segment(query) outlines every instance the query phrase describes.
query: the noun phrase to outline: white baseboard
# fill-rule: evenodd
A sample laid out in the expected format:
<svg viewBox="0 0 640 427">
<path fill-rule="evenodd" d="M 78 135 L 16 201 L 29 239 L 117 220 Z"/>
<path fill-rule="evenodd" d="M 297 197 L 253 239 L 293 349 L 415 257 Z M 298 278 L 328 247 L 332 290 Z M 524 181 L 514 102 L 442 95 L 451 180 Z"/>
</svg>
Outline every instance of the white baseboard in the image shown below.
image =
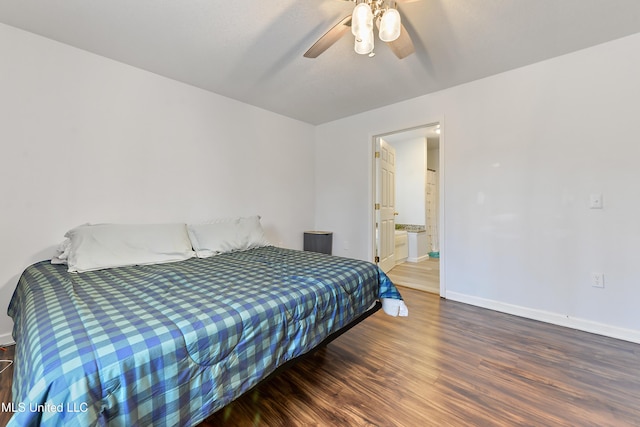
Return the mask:
<svg viewBox="0 0 640 427">
<path fill-rule="evenodd" d="M 3 334 L 0 334 L 0 345 L 11 345 L 15 344 L 15 342 L 13 338 L 11 333 L 7 333 Z"/>
<path fill-rule="evenodd" d="M 622 328 L 583 319 L 575 318 L 560 314 L 506 303 L 477 297 L 455 292 L 448 291 L 446 294 L 447 299 L 522 317 L 557 325 L 631 342 L 636 343 L 640 343 L 640 331 Z"/>
<path fill-rule="evenodd" d="M 429 257 L 428 255 L 424 255 L 425 256 L 415 257 L 409 257 L 407 258 L 407 262 L 417 263 L 428 259 Z"/>
</svg>

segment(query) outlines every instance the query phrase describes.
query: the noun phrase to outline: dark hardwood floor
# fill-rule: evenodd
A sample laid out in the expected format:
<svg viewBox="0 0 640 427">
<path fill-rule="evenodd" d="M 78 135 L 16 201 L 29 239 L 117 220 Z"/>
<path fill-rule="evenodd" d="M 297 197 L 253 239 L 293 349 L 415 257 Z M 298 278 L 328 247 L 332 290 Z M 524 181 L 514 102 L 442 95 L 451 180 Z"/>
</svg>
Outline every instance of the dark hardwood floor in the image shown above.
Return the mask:
<svg viewBox="0 0 640 427">
<path fill-rule="evenodd" d="M 410 310 L 409 318 L 391 318 L 381 311 L 368 318 L 333 342 L 237 400 L 202 423 L 199 427 L 224 426 L 503 426 L 520 425 L 543 426 L 640 426 L 640 345 L 520 318 L 442 299 L 433 294 L 407 288 L 400 288 Z M 0 376 L 0 398 L 8 403 L 10 395 L 10 369 Z M 0 426 L 5 415 L 0 413 Z"/>
<path fill-rule="evenodd" d="M 406 288 L 400 288 L 410 310 L 409 318 L 391 318 L 380 311 L 354 328 L 322 350 L 210 417 L 201 427 L 222 425 L 237 426 L 258 425 L 281 426 L 315 425 L 384 426 L 490 426 L 519 425 L 542 426 L 640 426 L 640 345 L 520 318 L 442 299 L 433 294 Z"/>
<path fill-rule="evenodd" d="M 13 372 L 13 364 L 7 367 L 8 363 L 6 362 L 0 362 L 0 370 L 6 367 L 8 368 L 0 374 L 0 402 L 9 403 L 11 402 L 11 388 Z M 0 354 L 0 360 L 13 360 L 15 346 L 10 346 L 6 347 L 1 347 Z M 8 423 L 11 413 L 0 410 L 0 426 L 4 426 Z"/>
</svg>

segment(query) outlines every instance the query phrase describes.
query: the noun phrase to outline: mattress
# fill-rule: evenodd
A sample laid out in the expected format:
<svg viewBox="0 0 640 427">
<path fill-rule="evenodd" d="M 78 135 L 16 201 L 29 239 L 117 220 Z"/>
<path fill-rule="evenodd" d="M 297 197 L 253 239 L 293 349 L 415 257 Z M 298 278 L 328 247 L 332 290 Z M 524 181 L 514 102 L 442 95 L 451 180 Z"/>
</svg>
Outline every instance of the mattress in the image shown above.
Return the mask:
<svg viewBox="0 0 640 427">
<path fill-rule="evenodd" d="M 166 264 L 124 267 L 81 273 L 67 273 L 65 266 L 42 262 L 29 266 L 21 276 L 7 311 L 14 320 L 13 336 L 17 342 L 13 386 L 14 413 L 9 425 L 121 426 L 142 425 L 195 425 L 245 392 L 284 363 L 311 350 L 329 335 L 346 326 L 379 299 L 402 300 L 398 290 L 377 266 L 367 262 L 315 253 L 271 247 L 259 248 Z"/>
</svg>

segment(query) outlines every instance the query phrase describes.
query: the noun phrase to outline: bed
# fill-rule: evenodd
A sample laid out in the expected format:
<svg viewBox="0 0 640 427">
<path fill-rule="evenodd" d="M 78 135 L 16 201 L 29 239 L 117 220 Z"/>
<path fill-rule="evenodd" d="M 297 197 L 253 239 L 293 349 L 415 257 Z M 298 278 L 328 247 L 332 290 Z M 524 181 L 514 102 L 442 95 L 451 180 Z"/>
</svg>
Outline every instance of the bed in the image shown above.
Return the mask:
<svg viewBox="0 0 640 427">
<path fill-rule="evenodd" d="M 373 308 L 377 300 L 391 307 L 387 312 L 396 316 L 400 307 L 406 308 L 397 289 L 374 263 L 316 253 L 260 245 L 248 249 L 230 251 L 203 258 L 192 257 L 178 262 L 123 266 L 79 273 L 69 272 L 68 266 L 44 261 L 28 267 L 21 276 L 7 311 L 13 319 L 16 348 L 13 388 L 14 413 L 9 426 L 54 425 L 76 426 L 195 425 L 253 387 L 280 366 L 310 351 L 328 337 L 346 328 Z"/>
</svg>

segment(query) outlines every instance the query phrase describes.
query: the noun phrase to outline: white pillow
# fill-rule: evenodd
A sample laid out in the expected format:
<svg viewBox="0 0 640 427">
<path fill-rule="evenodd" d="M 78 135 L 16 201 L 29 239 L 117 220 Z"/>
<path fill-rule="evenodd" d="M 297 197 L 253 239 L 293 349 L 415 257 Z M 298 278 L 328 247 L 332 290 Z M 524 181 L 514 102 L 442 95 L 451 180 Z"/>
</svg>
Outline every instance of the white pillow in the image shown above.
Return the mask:
<svg viewBox="0 0 640 427">
<path fill-rule="evenodd" d="M 256 216 L 225 219 L 205 224 L 188 224 L 188 231 L 190 239 L 197 256 L 200 258 L 206 258 L 220 253 L 233 251 L 244 250 L 257 247 L 270 245 L 266 238 L 260 223 L 260 216 Z"/>
<path fill-rule="evenodd" d="M 260 216 L 256 215 L 254 216 L 239 218 L 238 225 L 240 235 L 242 239 L 242 245 L 246 244 L 246 249 L 264 246 L 271 246 L 270 242 L 266 239 L 260 220 Z"/>
<path fill-rule="evenodd" d="M 194 256 L 190 241 L 185 224 L 98 224 L 79 226 L 67 232 L 64 236 L 70 239 L 70 245 L 67 259 L 68 271 L 73 272 L 83 272 L 114 267 L 172 262 L 184 260 Z"/>
<path fill-rule="evenodd" d="M 53 264 L 67 264 L 67 261 L 70 250 L 71 245 L 71 241 L 68 237 L 64 241 L 59 244 L 56 250 L 56 254 L 52 257 L 51 262 Z"/>
</svg>

